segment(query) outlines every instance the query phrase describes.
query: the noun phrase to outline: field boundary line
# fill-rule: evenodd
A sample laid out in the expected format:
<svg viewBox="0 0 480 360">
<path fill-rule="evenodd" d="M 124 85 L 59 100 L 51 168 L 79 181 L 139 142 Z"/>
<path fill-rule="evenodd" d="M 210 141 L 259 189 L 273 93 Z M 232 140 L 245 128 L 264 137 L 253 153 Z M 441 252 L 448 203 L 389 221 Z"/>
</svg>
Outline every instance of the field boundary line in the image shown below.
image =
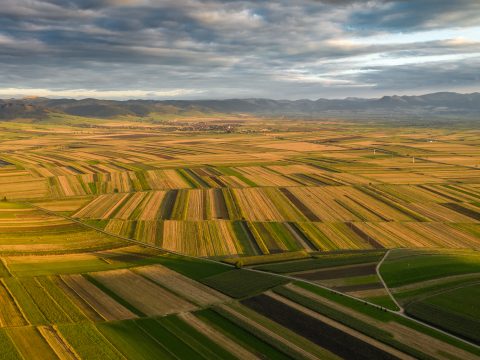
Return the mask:
<svg viewBox="0 0 480 360">
<path fill-rule="evenodd" d="M 0 261 L 3 265 L 5 269 L 10 276 L 10 277 L 14 277 L 10 271 L 10 270 L 7 265 L 7 264 L 3 258 L 2 256 L 0 259 Z"/>
<path fill-rule="evenodd" d="M 457 285 L 457 286 L 440 290 L 437 292 L 433 292 L 433 294 L 425 294 L 424 296 L 420 297 L 417 299 L 410 302 L 408 303 L 411 304 L 423 301 L 433 297 L 447 293 L 451 291 L 453 291 L 467 287 L 473 286 L 476 285 L 480 285 L 480 281 L 473 281 L 475 282 L 466 283 Z"/>
<path fill-rule="evenodd" d="M 358 302 L 364 303 L 377 308 L 397 315 L 421 325 L 429 328 L 480 350 L 480 345 L 475 344 L 467 340 L 454 335 L 429 324 L 416 319 L 407 315 L 407 314 L 385 308 L 371 302 L 364 300 L 355 297 L 307 280 L 301 279 L 286 275 L 263 271 L 250 268 L 242 268 L 243 270 L 265 274 L 268 274 L 298 282 L 303 282 L 323 289 L 354 300 Z M 134 244 L 159 250 L 175 255 L 192 259 L 202 260 L 213 263 L 219 264 L 234 269 L 235 266 L 220 261 L 207 258 L 188 255 L 162 248 L 158 246 L 131 239 L 120 235 L 110 233 L 102 229 L 97 228 L 81 221 L 62 214 L 58 214 L 52 211 L 27 202 L 22 203 L 32 206 L 49 214 L 62 217 L 107 235 L 115 237 Z"/>
<path fill-rule="evenodd" d="M 135 325 L 145 334 L 156 343 L 169 354 L 173 357 L 178 359 L 178 357 L 166 346 L 155 338 L 140 325 L 134 320 Z M 166 330 L 172 334 L 169 330 L 165 328 Z"/>
<path fill-rule="evenodd" d="M 50 293 L 44 286 L 44 285 L 39 282 L 37 277 L 35 277 L 34 280 L 37 285 L 45 292 L 47 298 L 50 298 L 53 303 L 57 305 L 57 306 L 61 311 L 61 312 L 67 316 L 67 318 L 71 320 L 73 324 L 74 321 L 68 313 L 66 312 L 65 311 L 58 302 Z"/>
<path fill-rule="evenodd" d="M 380 268 L 383 263 L 386 259 L 392 250 L 390 248 L 384 255 L 380 261 L 376 266 L 376 273 L 387 293 L 392 300 L 398 308 L 399 310 L 395 312 L 397 312 L 402 314 L 406 313 L 404 309 L 399 303 L 393 295 L 388 286 L 384 280 L 380 272 Z"/>
<path fill-rule="evenodd" d="M 60 281 L 74 293 L 79 299 L 81 301 L 87 306 L 95 313 L 99 316 L 99 317 L 105 319 L 102 321 L 109 321 L 103 316 L 91 305 L 74 289 L 63 279 L 61 275 L 59 277 Z M 89 318 L 89 316 L 85 314 L 86 317 Z M 82 313 L 84 313 L 81 308 Z"/>
<path fill-rule="evenodd" d="M 472 273 L 460 274 L 456 275 L 448 276 L 440 278 L 436 278 L 429 280 L 419 281 L 409 284 L 398 286 L 394 288 L 396 293 L 397 291 L 401 292 L 405 292 L 418 290 L 420 288 L 427 288 L 432 286 L 441 285 L 448 285 L 455 282 L 457 280 L 461 280 L 462 284 L 468 282 L 475 282 L 480 281 L 480 272 L 474 272 Z"/>
<path fill-rule="evenodd" d="M 4 279 L 0 279 L 0 281 L 1 285 L 5 288 L 8 294 L 12 299 L 16 307 L 17 307 L 26 323 L 26 325 L 22 325 L 22 326 L 26 326 L 33 325 L 27 316 L 24 310 L 20 305 L 17 299 L 16 299 L 11 291 L 5 282 Z"/>
</svg>

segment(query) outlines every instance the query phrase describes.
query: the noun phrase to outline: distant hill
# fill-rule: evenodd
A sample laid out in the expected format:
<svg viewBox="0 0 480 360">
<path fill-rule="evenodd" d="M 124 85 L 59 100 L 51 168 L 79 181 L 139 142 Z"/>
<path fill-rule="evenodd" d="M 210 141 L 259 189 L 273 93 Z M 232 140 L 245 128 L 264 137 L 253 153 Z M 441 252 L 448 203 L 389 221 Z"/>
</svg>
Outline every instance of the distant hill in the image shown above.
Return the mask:
<svg viewBox="0 0 480 360">
<path fill-rule="evenodd" d="M 47 115 L 47 110 L 42 106 L 34 105 L 27 101 L 19 100 L 0 100 L 0 119 L 30 118 L 37 118 L 42 117 Z"/>
<path fill-rule="evenodd" d="M 281 115 L 294 116 L 318 117 L 332 115 L 355 116 L 361 115 L 395 116 L 417 115 L 424 116 L 447 115 L 457 115 L 475 117 L 480 114 L 480 93 L 462 94 L 450 92 L 439 92 L 418 96 L 385 96 L 381 98 L 369 99 L 357 98 L 335 99 L 301 100 L 276 100 L 255 98 L 249 99 L 203 100 L 133 100 L 121 101 L 90 99 L 77 100 L 73 99 L 56 99 L 40 98 L 10 99 L 0 100 L 0 119 L 30 118 L 35 119 L 41 118 L 52 112 L 85 117 L 110 118 L 123 115 L 129 115 L 143 117 L 152 113 L 179 114 L 189 111 L 194 111 L 200 113 L 241 113 L 277 116 Z"/>
</svg>

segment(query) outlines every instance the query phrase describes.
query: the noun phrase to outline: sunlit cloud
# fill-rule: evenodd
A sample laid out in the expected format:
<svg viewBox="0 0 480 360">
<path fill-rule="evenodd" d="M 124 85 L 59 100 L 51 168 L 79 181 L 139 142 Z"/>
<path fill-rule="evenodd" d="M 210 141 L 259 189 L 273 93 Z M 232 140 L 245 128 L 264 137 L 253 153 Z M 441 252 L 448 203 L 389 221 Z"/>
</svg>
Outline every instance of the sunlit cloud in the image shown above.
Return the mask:
<svg viewBox="0 0 480 360">
<path fill-rule="evenodd" d="M 476 42 L 480 41 L 480 26 L 475 27 L 461 28 L 452 28 L 437 30 L 418 31 L 408 32 L 399 32 L 393 33 L 381 32 L 378 34 L 368 36 L 347 38 L 342 41 L 352 45 L 381 45 L 404 44 L 413 44 L 423 42 L 427 42 L 449 40 L 461 38 L 470 42 Z"/>
</svg>

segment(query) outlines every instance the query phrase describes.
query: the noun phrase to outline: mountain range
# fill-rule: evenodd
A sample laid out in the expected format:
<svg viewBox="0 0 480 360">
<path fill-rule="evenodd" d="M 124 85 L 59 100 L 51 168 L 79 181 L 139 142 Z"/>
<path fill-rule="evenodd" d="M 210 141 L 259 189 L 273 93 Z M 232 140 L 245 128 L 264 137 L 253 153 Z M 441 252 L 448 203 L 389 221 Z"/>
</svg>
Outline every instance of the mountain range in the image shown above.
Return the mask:
<svg viewBox="0 0 480 360">
<path fill-rule="evenodd" d="M 70 99 L 30 98 L 18 99 L 0 99 L 0 119 L 4 120 L 19 119 L 42 119 L 52 113 L 61 113 L 83 117 L 110 118 L 127 115 L 140 117 L 144 117 L 154 113 L 159 114 L 180 114 L 190 112 L 209 114 L 223 113 L 228 114 L 237 113 L 270 116 L 318 117 L 327 116 L 357 116 L 361 117 L 376 116 L 442 116 L 446 115 L 464 116 L 477 118 L 480 113 L 480 93 L 462 94 L 451 92 L 438 92 L 417 96 L 384 96 L 380 98 L 359 98 L 303 100 L 277 100 L 257 98 L 247 99 L 203 100 L 127 100 L 123 101 L 91 99 Z"/>
</svg>

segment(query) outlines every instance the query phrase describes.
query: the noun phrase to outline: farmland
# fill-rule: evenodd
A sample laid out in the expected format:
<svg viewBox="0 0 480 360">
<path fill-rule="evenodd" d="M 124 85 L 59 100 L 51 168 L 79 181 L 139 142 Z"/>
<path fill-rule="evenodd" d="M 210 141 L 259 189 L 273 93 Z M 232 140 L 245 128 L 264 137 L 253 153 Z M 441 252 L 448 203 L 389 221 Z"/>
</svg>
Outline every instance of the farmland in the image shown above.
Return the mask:
<svg viewBox="0 0 480 360">
<path fill-rule="evenodd" d="M 455 250 L 395 250 L 389 255 L 381 268 L 382 275 L 394 296 L 404 307 L 406 312 L 415 317 L 466 338 L 476 343 L 480 342 L 479 324 L 480 320 L 477 303 L 480 279 L 480 255 L 477 251 Z M 401 270 L 402 278 L 396 277 Z"/>
<path fill-rule="evenodd" d="M 399 310 L 396 304 L 395 304 L 377 275 L 376 270 L 378 264 L 385 255 L 385 251 L 371 250 L 369 251 L 352 251 L 329 254 L 317 254 L 307 258 L 297 260 L 277 262 L 256 266 L 253 269 L 287 275 L 292 278 L 305 280 L 311 283 L 315 283 L 334 290 L 357 298 L 366 300 L 376 305 L 394 310 Z"/>
<path fill-rule="evenodd" d="M 191 123 L 159 122 L 93 121 L 89 127 L 42 123 L 11 123 L 0 126 L 0 356 L 7 359 L 242 359 L 246 358 L 317 359 L 361 358 L 366 359 L 480 359 L 479 341 L 478 286 L 480 279 L 480 152 L 478 130 L 442 128 L 396 127 L 381 124 L 275 119 L 239 118 L 234 131 L 200 130 Z"/>
<path fill-rule="evenodd" d="M 159 125 L 148 130 L 123 128 L 74 131 L 67 128 L 57 132 L 43 129 L 42 142 L 37 142 L 36 131 L 2 145 L 10 150 L 1 158 L 9 164 L 1 168 L 1 195 L 10 199 L 28 200 L 44 208 L 60 212 L 113 233 L 182 253 L 199 256 L 247 256 L 300 250 L 313 251 L 403 247 L 478 248 L 478 171 L 475 166 L 478 150 L 470 132 L 451 134 L 441 129 L 432 129 L 426 139 L 421 139 L 419 129 L 407 129 L 400 133 L 390 128 L 367 130 L 352 124 L 342 137 L 334 124 L 323 124 L 321 133 L 311 124 L 297 123 L 298 128 L 312 128 L 307 132 L 282 130 L 282 124 L 271 122 L 257 124 L 262 129 L 272 127 L 269 132 L 255 132 L 255 121 L 247 126 L 249 133 L 222 134 L 167 132 Z M 10 186 L 36 182 L 43 192 L 10 191 Z M 357 130 L 363 134 L 352 139 L 348 132 Z"/>
</svg>

